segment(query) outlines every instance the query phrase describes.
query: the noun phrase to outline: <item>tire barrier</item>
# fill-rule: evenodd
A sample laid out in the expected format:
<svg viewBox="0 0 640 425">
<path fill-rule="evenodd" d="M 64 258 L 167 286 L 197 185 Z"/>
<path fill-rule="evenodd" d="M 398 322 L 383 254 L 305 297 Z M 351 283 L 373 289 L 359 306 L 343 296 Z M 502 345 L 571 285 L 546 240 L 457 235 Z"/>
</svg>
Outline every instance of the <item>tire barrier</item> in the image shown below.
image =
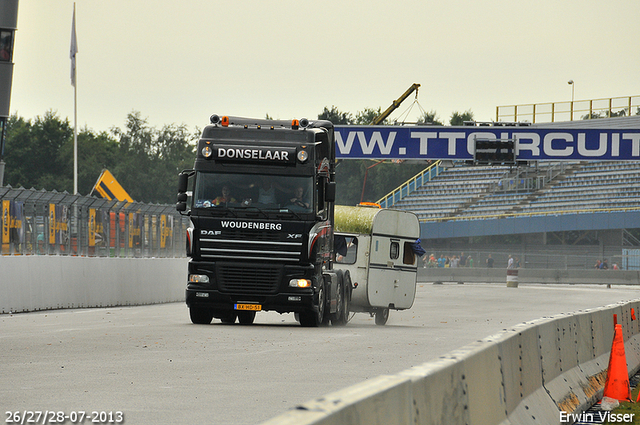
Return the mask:
<svg viewBox="0 0 640 425">
<path fill-rule="evenodd" d="M 127 306 L 179 301 L 184 300 L 185 294 L 186 271 L 188 258 L 113 258 L 50 256 L 0 256 L 0 267 L 2 278 L 0 286 L 0 313 L 26 312 L 52 309 Z"/>
<path fill-rule="evenodd" d="M 639 311 L 640 299 L 573 314 L 565 314 L 524 323 L 451 352 L 440 358 L 391 376 L 382 376 L 324 396 L 298 406 L 294 409 L 263 423 L 263 425 L 376 425 L 435 425 L 439 424 L 530 425 L 567 423 L 562 417 L 568 414 L 580 414 L 602 397 L 614 331 L 614 313 L 622 326 L 629 374 L 635 374 L 640 368 L 640 327 L 638 321 L 632 319 L 632 309 Z"/>
</svg>

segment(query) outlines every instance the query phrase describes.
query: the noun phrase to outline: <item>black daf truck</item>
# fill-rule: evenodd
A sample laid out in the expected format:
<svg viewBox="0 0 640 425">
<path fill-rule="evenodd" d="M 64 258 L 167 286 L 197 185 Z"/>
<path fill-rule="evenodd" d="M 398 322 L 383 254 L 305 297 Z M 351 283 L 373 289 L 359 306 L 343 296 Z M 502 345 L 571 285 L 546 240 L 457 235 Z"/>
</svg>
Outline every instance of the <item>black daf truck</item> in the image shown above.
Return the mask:
<svg viewBox="0 0 640 425">
<path fill-rule="evenodd" d="M 348 300 L 351 288 L 348 272 L 333 269 L 333 236 L 335 185 L 335 144 L 333 124 L 328 121 L 310 121 L 305 119 L 288 121 L 252 119 L 213 115 L 202 133 L 193 170 L 185 170 L 179 176 L 177 210 L 190 217 L 191 224 L 187 231 L 188 277 L 186 299 L 192 323 L 208 325 L 215 317 L 226 323 L 252 324 L 257 311 L 269 310 L 285 313 L 293 312 L 303 326 L 317 326 L 323 323 L 344 324 L 348 321 Z"/>
</svg>

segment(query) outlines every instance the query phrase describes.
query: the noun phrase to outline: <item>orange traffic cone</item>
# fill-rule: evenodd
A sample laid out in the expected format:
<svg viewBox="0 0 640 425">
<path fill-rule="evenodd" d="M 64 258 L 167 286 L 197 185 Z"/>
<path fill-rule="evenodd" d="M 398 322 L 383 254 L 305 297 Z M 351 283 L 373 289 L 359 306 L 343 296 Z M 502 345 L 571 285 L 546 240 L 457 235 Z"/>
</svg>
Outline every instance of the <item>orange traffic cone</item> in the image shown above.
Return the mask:
<svg viewBox="0 0 640 425">
<path fill-rule="evenodd" d="M 619 401 L 631 401 L 631 395 L 626 358 L 624 345 L 624 341 L 621 324 L 616 324 L 610 357 L 608 367 L 607 375 L 603 397 L 607 397 L 615 399 Z"/>
</svg>

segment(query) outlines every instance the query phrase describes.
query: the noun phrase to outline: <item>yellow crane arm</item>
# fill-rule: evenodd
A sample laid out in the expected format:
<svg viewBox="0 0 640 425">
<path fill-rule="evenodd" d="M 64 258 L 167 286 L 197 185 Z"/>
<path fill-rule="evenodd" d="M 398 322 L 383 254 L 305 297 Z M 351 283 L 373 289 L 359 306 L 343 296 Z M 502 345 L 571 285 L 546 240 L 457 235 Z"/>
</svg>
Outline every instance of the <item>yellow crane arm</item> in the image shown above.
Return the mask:
<svg viewBox="0 0 640 425">
<path fill-rule="evenodd" d="M 421 85 L 417 83 L 415 83 L 408 89 L 396 100 L 380 115 L 374 119 L 371 125 L 377 125 L 383 122 L 394 110 L 398 108 L 403 101 L 415 91 L 417 91 L 420 86 Z"/>
</svg>

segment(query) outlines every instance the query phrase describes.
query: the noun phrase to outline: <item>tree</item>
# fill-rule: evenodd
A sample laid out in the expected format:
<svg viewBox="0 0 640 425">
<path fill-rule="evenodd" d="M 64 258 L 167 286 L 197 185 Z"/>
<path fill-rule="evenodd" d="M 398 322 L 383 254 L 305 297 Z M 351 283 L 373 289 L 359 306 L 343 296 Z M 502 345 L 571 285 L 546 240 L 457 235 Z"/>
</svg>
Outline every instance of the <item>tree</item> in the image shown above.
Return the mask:
<svg viewBox="0 0 640 425">
<path fill-rule="evenodd" d="M 351 114 L 346 112 L 341 112 L 333 105 L 330 110 L 325 106 L 322 113 L 318 115 L 318 120 L 327 120 L 331 122 L 335 125 L 348 125 L 353 124 L 353 118 Z"/>
<path fill-rule="evenodd" d="M 62 146 L 72 140 L 73 132 L 68 120 L 62 121 L 54 111 L 47 111 L 43 117 L 37 116 L 33 122 L 13 115 L 8 120 L 5 150 L 6 174 L 5 183 L 16 187 L 21 186 L 28 188 L 33 187 L 38 189 L 45 188 L 49 190 L 67 191 L 71 192 L 73 188 L 73 165 L 69 166 L 60 155 Z"/>
<path fill-rule="evenodd" d="M 369 125 L 373 123 L 374 119 L 382 114 L 381 106 L 376 109 L 370 108 L 366 108 L 362 111 L 357 112 L 354 124 L 359 125 Z M 388 119 L 385 119 L 380 125 L 389 125 Z"/>
<path fill-rule="evenodd" d="M 456 111 L 455 110 L 452 114 L 449 122 L 451 126 L 460 126 L 464 125 L 464 122 L 469 121 L 473 121 L 474 119 L 474 115 L 472 111 L 471 110 L 467 110 L 466 112 L 460 113 Z"/>
<path fill-rule="evenodd" d="M 416 123 L 418 125 L 435 125 L 442 126 L 444 125 L 440 120 L 435 111 L 432 111 L 428 112 L 424 112 L 418 119 Z"/>
<path fill-rule="evenodd" d="M 177 180 L 177 175 L 181 170 L 192 166 L 195 155 L 195 145 L 194 140 L 198 138 L 197 134 L 189 134 L 186 126 L 173 124 L 164 126 L 161 130 L 150 127 L 146 118 L 142 118 L 140 112 L 134 111 L 128 115 L 124 131 L 119 128 L 112 128 L 112 134 L 118 141 L 119 161 L 111 171 L 121 184 L 134 200 L 142 202 L 171 203 L 175 201 L 175 188 Z"/>
</svg>

